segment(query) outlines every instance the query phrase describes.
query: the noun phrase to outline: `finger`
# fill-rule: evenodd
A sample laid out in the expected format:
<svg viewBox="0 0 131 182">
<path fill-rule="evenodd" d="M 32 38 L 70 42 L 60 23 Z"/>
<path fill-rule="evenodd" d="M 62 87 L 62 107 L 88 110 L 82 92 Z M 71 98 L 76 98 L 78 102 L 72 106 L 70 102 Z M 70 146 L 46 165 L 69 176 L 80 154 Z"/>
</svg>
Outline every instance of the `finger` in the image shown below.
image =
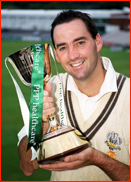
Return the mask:
<svg viewBox="0 0 131 182">
<path fill-rule="evenodd" d="M 39 165 L 39 167 L 47 170 L 54 171 L 59 171 L 66 170 L 64 166 L 64 169 L 61 164 L 62 163 L 64 162 L 56 162 L 52 164 L 49 164 Z"/>
<path fill-rule="evenodd" d="M 76 169 L 82 166 L 83 166 L 80 161 L 76 161 L 74 162 L 68 163 L 62 162 L 50 164 L 41 165 L 38 167 L 45 169 L 45 170 L 56 171 L 60 171 L 69 170 Z"/>
<path fill-rule="evenodd" d="M 47 103 L 43 103 L 43 110 L 49 109 L 54 107 L 54 104 L 51 102 L 52 103 L 48 102 Z"/>
<path fill-rule="evenodd" d="M 49 126 L 49 122 L 48 121 L 46 122 L 42 122 L 41 135 L 42 136 L 46 134 L 48 130 Z"/>
<path fill-rule="evenodd" d="M 65 162 L 71 162 L 75 161 L 80 160 L 82 161 L 87 159 L 87 156 L 89 156 L 91 151 L 90 152 L 90 148 L 88 148 L 76 154 L 68 156 L 67 155 L 64 159 Z"/>
<path fill-rule="evenodd" d="M 45 122 L 47 117 L 45 116 L 51 115 L 49 114 L 55 113 L 55 107 L 49 109 L 43 110 L 42 116 L 43 122 L 45 119 Z"/>
<path fill-rule="evenodd" d="M 43 97 L 50 96 L 52 95 L 46 90 L 44 90 L 43 93 Z"/>
<path fill-rule="evenodd" d="M 62 160 L 58 161 L 55 161 L 54 164 L 57 164 L 65 161 Z"/>
<path fill-rule="evenodd" d="M 80 160 L 79 157 L 79 155 L 77 154 L 73 154 L 75 155 L 67 156 L 64 158 L 65 163 L 66 162 L 73 162 L 79 160 Z"/>
<path fill-rule="evenodd" d="M 47 82 L 49 83 L 46 83 L 44 90 L 48 91 L 51 95 L 52 90 L 52 86 L 51 83 Z"/>
<path fill-rule="evenodd" d="M 46 102 L 53 103 L 53 98 L 51 97 L 47 97 L 47 96 L 43 98 L 43 102 L 46 103 Z"/>
</svg>

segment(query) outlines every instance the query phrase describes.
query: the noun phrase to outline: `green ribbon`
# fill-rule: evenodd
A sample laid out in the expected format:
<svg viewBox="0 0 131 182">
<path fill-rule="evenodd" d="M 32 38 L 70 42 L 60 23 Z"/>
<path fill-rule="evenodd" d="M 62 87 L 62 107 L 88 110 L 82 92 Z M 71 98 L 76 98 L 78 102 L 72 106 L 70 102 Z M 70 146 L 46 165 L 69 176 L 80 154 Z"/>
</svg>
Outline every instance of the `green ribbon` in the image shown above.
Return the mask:
<svg viewBox="0 0 131 182">
<path fill-rule="evenodd" d="M 42 119 L 43 101 L 43 88 L 44 70 L 44 44 L 37 44 L 32 46 L 31 47 L 32 53 L 34 52 L 33 66 L 31 80 L 31 85 L 30 104 L 30 115 L 29 126 L 29 130 L 28 143 L 27 150 L 29 150 L 29 148 L 33 146 L 35 150 L 37 150 L 38 144 L 40 138 Z"/>
</svg>

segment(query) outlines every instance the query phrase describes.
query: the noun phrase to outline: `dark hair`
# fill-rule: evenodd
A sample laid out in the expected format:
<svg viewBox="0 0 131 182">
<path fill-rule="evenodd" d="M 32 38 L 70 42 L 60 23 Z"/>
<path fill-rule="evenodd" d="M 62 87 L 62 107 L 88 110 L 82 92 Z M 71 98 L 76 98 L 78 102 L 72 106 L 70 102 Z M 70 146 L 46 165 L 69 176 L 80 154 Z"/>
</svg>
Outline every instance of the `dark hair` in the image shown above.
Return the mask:
<svg viewBox="0 0 131 182">
<path fill-rule="evenodd" d="M 95 39 L 97 34 L 98 33 L 94 22 L 89 15 L 90 14 L 83 13 L 79 11 L 69 10 L 65 11 L 63 11 L 59 14 L 57 16 L 54 20 L 52 24 L 51 25 L 51 37 L 54 48 L 55 48 L 55 45 L 53 37 L 54 28 L 58 25 L 60 25 L 60 24 L 69 22 L 75 19 L 81 19 L 85 24 L 87 29 L 90 33 L 93 39 Z"/>
</svg>

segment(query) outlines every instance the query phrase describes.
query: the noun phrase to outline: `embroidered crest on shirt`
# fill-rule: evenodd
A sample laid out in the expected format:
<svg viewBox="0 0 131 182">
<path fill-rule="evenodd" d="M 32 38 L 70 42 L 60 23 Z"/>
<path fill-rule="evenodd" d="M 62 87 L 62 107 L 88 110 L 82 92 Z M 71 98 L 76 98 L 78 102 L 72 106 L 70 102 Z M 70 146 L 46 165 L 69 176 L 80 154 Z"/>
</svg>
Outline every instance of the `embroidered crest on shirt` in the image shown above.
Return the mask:
<svg viewBox="0 0 131 182">
<path fill-rule="evenodd" d="M 106 151 L 106 154 L 114 159 L 116 159 L 116 155 L 114 151 L 115 150 L 120 150 L 122 149 L 118 146 L 121 145 L 122 141 L 122 140 L 119 136 L 118 138 L 118 134 L 113 131 L 112 132 L 107 134 L 107 140 L 105 142 L 109 148 L 110 149 L 107 153 Z"/>
</svg>

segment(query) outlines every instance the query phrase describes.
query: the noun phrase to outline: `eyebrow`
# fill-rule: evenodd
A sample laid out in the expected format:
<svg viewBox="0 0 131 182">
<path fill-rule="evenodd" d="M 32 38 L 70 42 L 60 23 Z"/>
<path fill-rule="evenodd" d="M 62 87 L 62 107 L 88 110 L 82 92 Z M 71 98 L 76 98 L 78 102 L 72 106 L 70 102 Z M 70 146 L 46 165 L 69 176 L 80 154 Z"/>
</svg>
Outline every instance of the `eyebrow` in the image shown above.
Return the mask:
<svg viewBox="0 0 131 182">
<path fill-rule="evenodd" d="M 75 42 L 81 40 L 86 40 L 87 38 L 83 36 L 84 37 L 80 37 L 73 40 L 73 42 Z M 56 48 L 58 48 L 62 46 L 66 45 L 66 43 L 60 43 L 56 45 Z"/>
<path fill-rule="evenodd" d="M 86 40 L 87 38 L 83 36 L 84 37 L 81 37 L 74 39 L 73 43 L 74 42 L 81 40 Z"/>
<path fill-rule="evenodd" d="M 62 46 L 67 44 L 65 43 L 59 43 L 61 44 L 57 44 L 56 47 L 57 48 L 61 47 Z"/>
</svg>

